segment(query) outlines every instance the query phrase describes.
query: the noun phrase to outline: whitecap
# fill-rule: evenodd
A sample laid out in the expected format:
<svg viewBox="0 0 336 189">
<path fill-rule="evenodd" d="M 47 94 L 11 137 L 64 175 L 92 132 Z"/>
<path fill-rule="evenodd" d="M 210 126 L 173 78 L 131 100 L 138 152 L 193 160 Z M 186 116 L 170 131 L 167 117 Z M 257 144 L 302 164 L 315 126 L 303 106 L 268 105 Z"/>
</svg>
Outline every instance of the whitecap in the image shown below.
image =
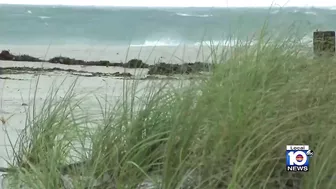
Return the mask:
<svg viewBox="0 0 336 189">
<path fill-rule="evenodd" d="M 205 15 L 198 15 L 194 14 L 196 15 L 191 14 L 181 13 L 176 13 L 176 15 L 186 17 L 211 17 L 214 15 L 203 14 Z"/>
<path fill-rule="evenodd" d="M 305 13 L 305 14 L 310 15 L 317 15 L 317 13 L 315 12 L 308 11 L 306 12 Z"/>
<path fill-rule="evenodd" d="M 27 11 L 28 14 L 32 14 L 32 11 L 30 10 Z"/>
<path fill-rule="evenodd" d="M 183 13 L 176 13 L 176 15 L 181 16 L 191 16 L 191 15 Z"/>
<path fill-rule="evenodd" d="M 239 40 L 235 40 L 229 39 L 231 40 L 216 40 L 197 42 L 192 45 L 197 47 L 204 46 L 235 46 L 241 44 L 239 45 L 253 44 L 256 42 L 254 41 L 249 41 L 251 42 Z M 144 43 L 140 44 L 132 44 L 129 46 L 138 47 L 143 47 L 165 46 L 179 46 L 183 44 L 183 42 L 177 40 L 173 40 L 168 38 L 154 41 L 156 40 L 146 40 Z"/>
<path fill-rule="evenodd" d="M 180 44 L 181 43 L 175 40 L 167 39 L 162 39 L 160 40 L 146 40 L 144 43 L 140 44 L 131 44 L 130 46 L 138 47 L 151 46 L 149 47 L 158 46 L 179 46 Z"/>
<path fill-rule="evenodd" d="M 44 16 L 39 16 L 40 20 L 41 18 L 42 20 L 51 18 L 52 17 Z"/>
</svg>

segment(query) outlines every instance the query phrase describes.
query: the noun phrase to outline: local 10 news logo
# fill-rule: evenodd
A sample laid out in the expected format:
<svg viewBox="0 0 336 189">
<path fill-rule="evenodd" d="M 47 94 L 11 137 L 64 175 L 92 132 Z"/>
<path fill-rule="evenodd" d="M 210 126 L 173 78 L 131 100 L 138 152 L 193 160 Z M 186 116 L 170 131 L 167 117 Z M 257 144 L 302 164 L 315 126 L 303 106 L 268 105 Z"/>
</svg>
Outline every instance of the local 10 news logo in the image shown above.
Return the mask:
<svg viewBox="0 0 336 189">
<path fill-rule="evenodd" d="M 313 151 L 309 149 L 309 145 L 287 145 L 286 156 L 286 170 L 290 172 L 308 172 L 309 170 L 309 161 L 310 159 L 313 155 Z"/>
</svg>

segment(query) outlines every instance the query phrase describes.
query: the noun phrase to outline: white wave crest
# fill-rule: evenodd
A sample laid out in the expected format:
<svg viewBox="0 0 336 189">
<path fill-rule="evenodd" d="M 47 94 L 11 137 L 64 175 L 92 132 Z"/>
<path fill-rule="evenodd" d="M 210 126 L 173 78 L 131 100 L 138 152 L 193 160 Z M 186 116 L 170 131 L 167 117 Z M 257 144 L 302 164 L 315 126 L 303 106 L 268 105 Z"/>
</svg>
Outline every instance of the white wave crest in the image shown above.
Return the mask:
<svg viewBox="0 0 336 189">
<path fill-rule="evenodd" d="M 305 12 L 305 14 L 310 15 L 315 15 L 316 17 L 317 13 L 315 12 L 314 12 L 309 11 Z"/>
<path fill-rule="evenodd" d="M 192 14 L 180 13 L 176 13 L 176 15 L 186 17 L 211 17 L 214 15 L 203 14 L 205 15 L 198 15 L 194 14 L 196 15 Z"/>
<path fill-rule="evenodd" d="M 232 46 L 239 45 L 252 44 L 255 42 L 249 42 L 238 40 L 215 40 L 211 41 L 207 41 L 197 42 L 192 44 L 188 44 L 196 47 L 205 46 L 203 47 L 216 46 Z M 168 47 L 184 45 L 189 45 L 182 42 L 176 40 L 166 39 L 165 40 L 149 41 L 145 41 L 144 43 L 140 44 L 131 44 L 131 46 L 136 47 L 146 47 L 163 46 Z"/>
<path fill-rule="evenodd" d="M 181 43 L 179 41 L 168 39 L 163 39 L 154 41 L 148 40 L 147 39 L 144 43 L 140 44 L 131 44 L 131 46 L 136 46 L 134 47 L 139 46 L 141 47 L 146 46 L 153 46 L 151 47 L 156 46 L 179 46 Z"/>
<path fill-rule="evenodd" d="M 31 10 L 27 10 L 28 15 L 29 14 L 32 14 L 32 11 Z"/>
<path fill-rule="evenodd" d="M 336 6 L 332 6 L 332 7 L 327 8 L 330 10 L 336 10 Z"/>
<path fill-rule="evenodd" d="M 42 18 L 42 20 L 51 18 L 52 17 L 44 16 L 38 16 L 41 20 Z"/>
</svg>

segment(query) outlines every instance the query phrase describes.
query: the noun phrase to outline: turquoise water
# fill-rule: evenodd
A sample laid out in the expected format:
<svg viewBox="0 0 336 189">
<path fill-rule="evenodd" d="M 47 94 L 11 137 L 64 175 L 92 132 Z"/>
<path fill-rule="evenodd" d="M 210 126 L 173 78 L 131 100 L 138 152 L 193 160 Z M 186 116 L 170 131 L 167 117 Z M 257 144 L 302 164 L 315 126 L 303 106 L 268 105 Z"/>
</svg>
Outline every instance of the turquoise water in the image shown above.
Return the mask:
<svg viewBox="0 0 336 189">
<path fill-rule="evenodd" d="M 262 8 L 133 8 L 81 7 L 47 6 L 7 5 L 0 5 L 0 44 L 75 44 L 92 43 L 116 45 L 143 45 L 147 46 L 156 45 L 168 45 L 173 46 L 181 43 L 188 44 L 196 44 L 202 40 L 207 41 L 218 41 L 228 39 L 237 39 L 244 40 L 248 37 L 254 36 L 268 20 L 267 31 L 274 36 L 282 36 L 290 34 L 302 37 L 308 35 L 317 28 L 321 29 L 336 30 L 336 10 L 311 8 L 274 8 L 270 9 Z"/>
</svg>

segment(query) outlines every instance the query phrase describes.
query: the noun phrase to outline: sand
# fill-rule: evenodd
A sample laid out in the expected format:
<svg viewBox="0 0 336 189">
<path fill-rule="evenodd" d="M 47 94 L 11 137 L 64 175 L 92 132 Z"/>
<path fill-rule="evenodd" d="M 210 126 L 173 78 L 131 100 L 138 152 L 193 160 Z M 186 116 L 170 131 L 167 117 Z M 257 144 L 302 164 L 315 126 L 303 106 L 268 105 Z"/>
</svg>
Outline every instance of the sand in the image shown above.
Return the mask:
<svg viewBox="0 0 336 189">
<path fill-rule="evenodd" d="M 62 46 L 20 45 L 0 45 L 1 50 L 9 49 L 13 54 L 27 54 L 44 59 L 48 59 L 59 55 L 86 60 L 108 60 L 112 62 L 125 62 L 133 58 L 139 58 L 150 64 L 158 61 L 161 56 L 161 61 L 173 63 L 204 61 L 210 53 L 210 48 L 203 48 L 200 52 L 198 47 L 161 47 L 130 47 L 129 52 L 126 46 L 94 46 L 90 45 L 76 46 L 72 45 Z M 6 160 L 12 160 L 11 156 L 12 152 L 9 141 L 15 142 L 18 137 L 18 133 L 24 129 L 28 107 L 22 104 L 33 105 L 33 100 L 35 85 L 39 76 L 32 74 L 25 74 L 7 75 L 5 74 L 0 76 L 19 80 L 0 79 L 0 118 L 8 119 L 5 124 L 0 123 L 0 167 L 7 167 Z M 51 72 L 40 76 L 35 103 L 38 109 L 40 109 L 44 101 L 49 94 L 52 87 L 57 87 L 65 80 L 57 96 L 60 100 L 64 97 L 67 90 L 74 80 L 78 79 L 75 90 L 75 94 L 79 94 L 78 98 L 85 96 L 86 101 L 82 105 L 83 109 L 91 116 L 99 116 L 100 110 L 96 98 L 107 98 L 108 103 L 113 104 L 122 96 L 124 80 L 120 79 L 108 77 L 79 77 L 63 72 Z M 46 63 L 26 62 L 0 61 L 0 67 L 37 67 L 71 69 L 83 71 L 109 73 L 120 72 L 128 72 L 134 75 L 139 75 L 143 76 L 147 74 L 148 69 L 127 69 L 115 67 L 84 66 L 76 66 Z M 140 80 L 136 80 L 139 84 L 139 89 L 146 90 L 148 84 L 154 82 L 154 85 L 160 87 L 163 81 Z M 168 81 L 173 85 L 181 82 L 179 81 Z M 134 82 L 136 81 L 130 80 L 126 82 Z"/>
<path fill-rule="evenodd" d="M 40 76 L 35 103 L 39 111 L 44 101 L 49 94 L 51 88 L 60 86 L 60 90 L 56 98 L 62 99 L 70 86 L 77 78 L 78 80 L 75 89 L 78 98 L 85 97 L 86 101 L 81 105 L 87 114 L 93 117 L 100 116 L 101 110 L 97 102 L 96 97 L 103 99 L 107 99 L 108 103 L 114 104 L 122 97 L 124 82 L 139 82 L 139 96 L 141 96 L 143 90 L 148 89 L 148 84 L 153 82 L 155 86 L 160 87 L 163 82 L 169 82 L 173 85 L 180 83 L 181 81 L 140 80 L 133 80 L 123 81 L 125 80 L 109 77 L 78 77 L 65 72 L 51 72 Z M 17 74 L 9 75 L 5 74 L 0 77 L 8 77 L 14 79 L 22 79 L 18 80 L 0 79 L 0 118 L 8 119 L 5 124 L 0 123 L 0 167 L 7 167 L 6 160 L 11 160 L 12 151 L 9 141 L 15 142 L 18 137 L 18 133 L 21 132 L 25 125 L 26 117 L 29 107 L 22 104 L 33 105 L 34 103 L 33 99 L 35 86 L 39 76 L 32 74 Z M 85 67 L 46 63 L 26 62 L 0 61 L 0 67 L 10 67 L 14 66 L 19 67 L 49 67 L 47 68 L 57 67 L 66 69 L 83 70 L 93 72 L 102 72 L 106 73 L 111 72 L 124 71 L 124 68 L 89 66 Z M 126 69 L 125 71 L 134 74 L 144 75 L 147 73 L 146 69 Z M 65 81 L 61 86 L 60 84 Z"/>
<path fill-rule="evenodd" d="M 141 68 L 135 69 L 131 69 L 119 67 L 115 67 L 95 66 L 91 66 L 71 65 L 57 64 L 45 62 L 31 62 L 11 61 L 1 61 L 0 59 L 0 67 L 6 68 L 7 67 L 21 67 L 38 68 L 42 68 L 40 67 L 47 68 L 53 68 L 70 69 L 79 71 L 94 72 L 106 73 L 110 73 L 121 72 L 119 73 L 125 72 L 130 73 L 135 76 L 140 77 L 144 77 L 147 75 L 148 69 L 139 69 Z M 13 75 L 0 75 L 3 77 L 7 76 L 9 77 L 13 77 Z M 53 75 L 53 73 L 48 73 L 49 75 Z M 56 75 L 58 74 L 60 73 L 56 73 Z"/>
</svg>

